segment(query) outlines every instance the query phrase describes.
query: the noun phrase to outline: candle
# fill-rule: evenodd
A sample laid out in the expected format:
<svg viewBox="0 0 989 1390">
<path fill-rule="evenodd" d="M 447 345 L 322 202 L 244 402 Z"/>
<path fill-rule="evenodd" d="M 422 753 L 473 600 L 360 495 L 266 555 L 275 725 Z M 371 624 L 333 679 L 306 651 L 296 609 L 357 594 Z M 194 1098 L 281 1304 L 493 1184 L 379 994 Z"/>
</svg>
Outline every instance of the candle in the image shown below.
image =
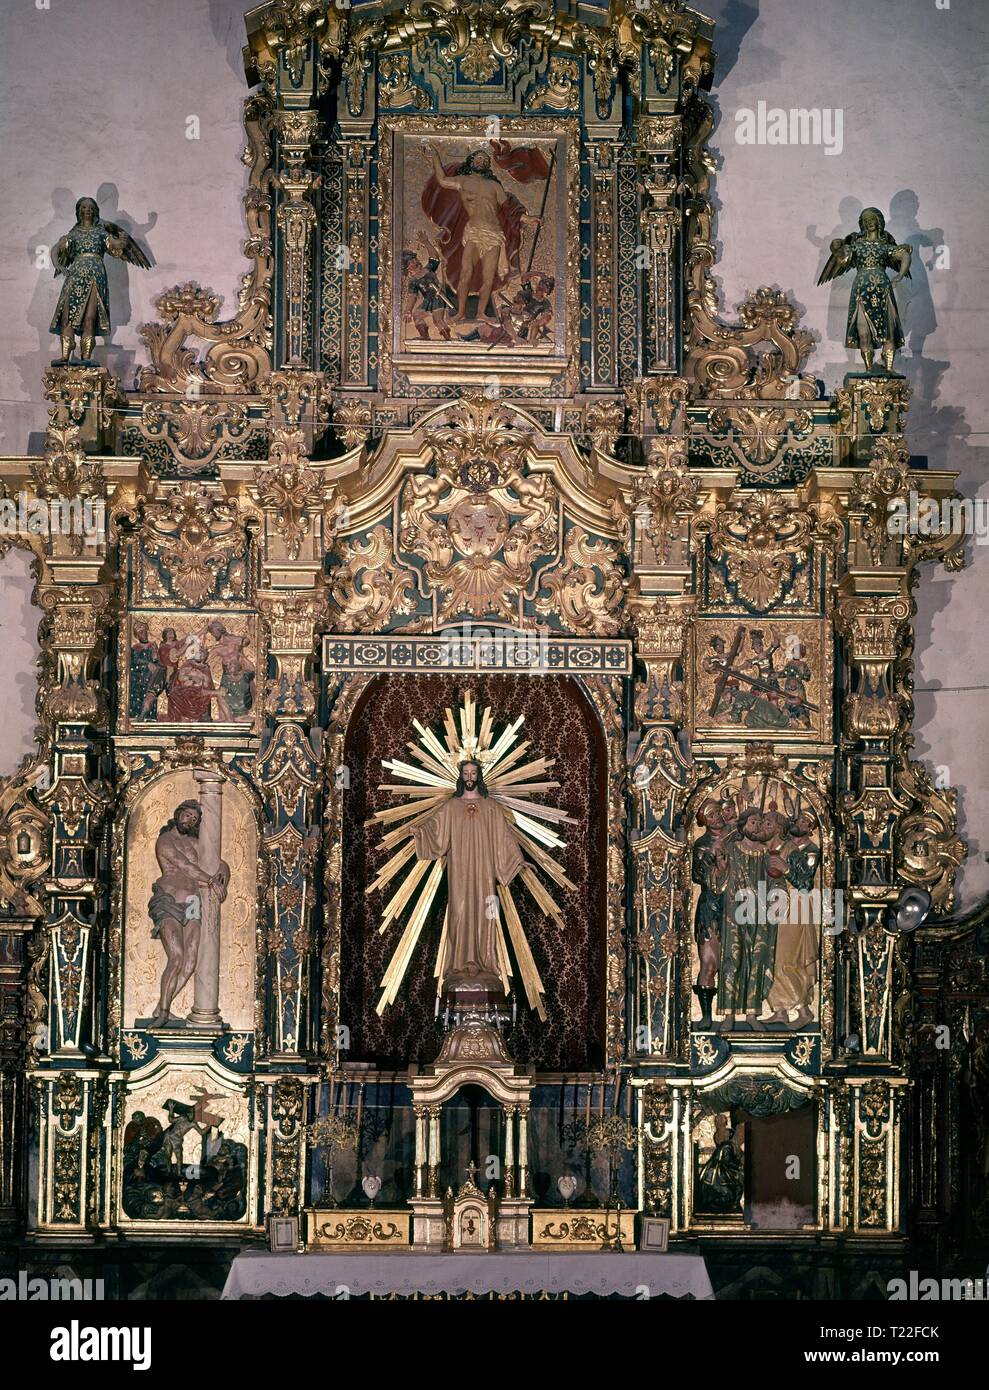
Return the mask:
<svg viewBox="0 0 989 1390">
<path fill-rule="evenodd" d="M 587 1086 L 586 1097 L 585 1120 L 585 1133 L 589 1130 L 590 1126 L 591 1102 L 591 1083 L 589 1082 Z"/>
<path fill-rule="evenodd" d="M 362 1081 L 359 1086 L 358 1091 L 358 1098 L 356 1122 L 356 1130 L 358 1145 L 360 1140 L 361 1124 L 365 1083 Z"/>
<path fill-rule="evenodd" d="M 599 1102 L 599 1118 L 603 1119 L 604 1113 L 606 1082 L 606 1073 L 603 1071 Z"/>
</svg>

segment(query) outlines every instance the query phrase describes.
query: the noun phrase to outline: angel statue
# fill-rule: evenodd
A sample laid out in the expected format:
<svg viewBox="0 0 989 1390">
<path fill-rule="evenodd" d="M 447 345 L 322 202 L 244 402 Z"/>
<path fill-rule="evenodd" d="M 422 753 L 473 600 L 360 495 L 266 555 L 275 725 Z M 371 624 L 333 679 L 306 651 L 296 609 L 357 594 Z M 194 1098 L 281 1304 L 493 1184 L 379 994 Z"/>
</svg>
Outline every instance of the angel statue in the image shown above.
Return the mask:
<svg viewBox="0 0 989 1390">
<path fill-rule="evenodd" d="M 65 279 L 49 331 L 60 336 L 62 364 L 70 360 L 75 344 L 75 336 L 79 334 L 81 361 L 91 362 L 96 333 L 108 334 L 111 328 L 108 304 L 108 281 L 103 259 L 106 253 L 145 269 L 151 268 L 148 258 L 129 234 L 118 225 L 101 219 L 98 205 L 93 198 L 83 197 L 76 204 L 76 224 L 54 247 L 55 275 L 65 274 Z"/>
<path fill-rule="evenodd" d="M 911 246 L 898 244 L 886 230 L 884 217 L 878 209 L 870 207 L 863 210 L 859 219 L 859 232 L 830 242 L 830 256 L 818 281 L 819 286 L 854 267 L 855 273 L 848 312 L 845 345 L 860 350 L 867 372 L 872 370 L 875 350 L 879 347 L 886 370 L 892 371 L 895 352 L 904 345 L 904 335 L 892 288 L 905 276 L 910 279 Z M 899 272 L 891 282 L 886 274 L 886 267 L 895 267 Z"/>
</svg>

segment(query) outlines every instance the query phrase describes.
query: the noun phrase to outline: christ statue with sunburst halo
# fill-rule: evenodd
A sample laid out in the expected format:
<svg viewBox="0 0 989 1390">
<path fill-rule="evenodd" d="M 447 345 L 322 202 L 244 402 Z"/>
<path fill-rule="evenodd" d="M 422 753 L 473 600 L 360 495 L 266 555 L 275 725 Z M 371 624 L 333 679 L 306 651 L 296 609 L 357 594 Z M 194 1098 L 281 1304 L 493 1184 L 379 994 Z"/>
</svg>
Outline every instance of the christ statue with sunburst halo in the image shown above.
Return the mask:
<svg viewBox="0 0 989 1390">
<path fill-rule="evenodd" d="M 411 909 L 406 926 L 383 977 L 378 1014 L 395 1001 L 445 872 L 448 879 L 447 904 L 434 972 L 438 998 L 458 1012 L 474 1008 L 486 1013 L 504 1006 L 514 969 L 518 969 L 530 1008 L 545 1022 L 544 988 L 511 891 L 521 881 L 542 912 L 562 925 L 561 911 L 540 877 L 540 872 L 564 890 L 575 887 L 551 855 L 566 846 L 553 827 L 573 820 L 562 811 L 533 799 L 560 784 L 546 778 L 554 760 L 525 758 L 531 744 L 518 739 L 522 716 L 498 733 L 490 707 L 484 708 L 479 725 L 477 704 L 469 692 L 464 695 L 456 721 L 450 708 L 445 711 L 444 740 L 413 719 L 420 741 L 407 744 L 415 763 L 383 759 L 383 766 L 404 781 L 379 788 L 404 797 L 402 804 L 377 812 L 367 824 L 388 826 L 381 846 L 395 851 L 366 890 L 372 893 L 404 875 L 382 913 L 381 933 Z"/>
</svg>

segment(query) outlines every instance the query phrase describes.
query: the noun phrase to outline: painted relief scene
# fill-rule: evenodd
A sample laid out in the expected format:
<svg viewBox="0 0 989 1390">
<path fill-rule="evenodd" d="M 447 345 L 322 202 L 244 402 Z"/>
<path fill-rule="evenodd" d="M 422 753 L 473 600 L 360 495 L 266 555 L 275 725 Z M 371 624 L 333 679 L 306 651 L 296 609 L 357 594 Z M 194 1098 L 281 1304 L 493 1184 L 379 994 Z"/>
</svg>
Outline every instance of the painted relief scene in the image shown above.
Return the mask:
<svg viewBox="0 0 989 1390">
<path fill-rule="evenodd" d="M 248 1152 L 246 1142 L 246 1107 L 240 1094 L 213 1089 L 205 1072 L 201 1084 L 185 1086 L 194 1074 L 166 1076 L 148 1092 L 134 1097 L 123 1135 L 122 1206 L 126 1216 L 137 1221 L 237 1221 L 245 1215 L 248 1192 Z"/>
<path fill-rule="evenodd" d="M 241 616 L 217 617 L 184 613 L 175 615 L 135 616 L 131 619 L 126 707 L 128 724 L 255 724 L 257 715 L 257 650 L 254 620 Z"/>
<path fill-rule="evenodd" d="M 138 800 L 128 822 L 124 970 L 124 1027 L 154 1031 L 224 1032 L 249 1029 L 253 1024 L 255 931 L 257 876 L 254 817 L 245 797 L 214 770 L 178 772 L 155 780 Z"/>
<path fill-rule="evenodd" d="M 514 353 L 547 354 L 558 351 L 564 278 L 562 195 L 566 169 L 560 167 L 561 140 L 524 137 L 488 138 L 472 137 L 402 138 L 404 175 L 401 196 L 396 295 L 398 310 L 398 351 L 414 352 L 449 344 L 464 344 L 483 354 L 509 349 Z"/>
<path fill-rule="evenodd" d="M 691 866 L 694 951 L 693 1026 L 700 1031 L 798 1029 L 815 1025 L 819 1016 L 818 967 L 822 927 L 830 926 L 841 904 L 841 895 L 821 888 L 822 845 L 817 815 L 799 791 L 770 776 L 747 776 L 700 801 L 693 815 Z"/>
<path fill-rule="evenodd" d="M 778 623 L 766 619 L 738 620 L 697 620 L 695 635 L 696 669 L 695 719 L 698 730 L 737 735 L 739 731 L 754 731 L 784 737 L 827 738 L 830 721 L 830 694 L 822 672 L 824 646 L 819 623 L 812 621 Z"/>
</svg>

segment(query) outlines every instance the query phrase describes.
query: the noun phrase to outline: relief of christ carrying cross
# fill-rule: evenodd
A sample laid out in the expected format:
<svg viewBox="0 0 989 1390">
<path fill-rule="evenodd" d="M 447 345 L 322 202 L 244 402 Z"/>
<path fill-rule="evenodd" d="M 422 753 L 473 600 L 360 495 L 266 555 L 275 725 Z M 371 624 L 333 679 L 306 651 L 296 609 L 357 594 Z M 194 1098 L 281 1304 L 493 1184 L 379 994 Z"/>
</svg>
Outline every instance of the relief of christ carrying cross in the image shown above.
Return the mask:
<svg viewBox="0 0 989 1390">
<path fill-rule="evenodd" d="M 751 726 L 763 723 L 784 726 L 793 718 L 804 724 L 812 713 L 819 713 L 820 707 L 807 699 L 805 684 L 812 674 L 799 649 L 785 663 L 781 671 L 775 668 L 775 656 L 781 645 L 777 639 L 767 648 L 761 629 L 748 629 L 738 626 L 727 654 L 723 638 L 714 635 L 709 642 L 711 650 L 703 659 L 703 669 L 716 675 L 709 715 L 716 718 L 730 697 L 729 717 L 735 722 L 742 722 L 744 716 Z M 749 639 L 749 652 L 744 654 L 746 635 Z"/>
</svg>

